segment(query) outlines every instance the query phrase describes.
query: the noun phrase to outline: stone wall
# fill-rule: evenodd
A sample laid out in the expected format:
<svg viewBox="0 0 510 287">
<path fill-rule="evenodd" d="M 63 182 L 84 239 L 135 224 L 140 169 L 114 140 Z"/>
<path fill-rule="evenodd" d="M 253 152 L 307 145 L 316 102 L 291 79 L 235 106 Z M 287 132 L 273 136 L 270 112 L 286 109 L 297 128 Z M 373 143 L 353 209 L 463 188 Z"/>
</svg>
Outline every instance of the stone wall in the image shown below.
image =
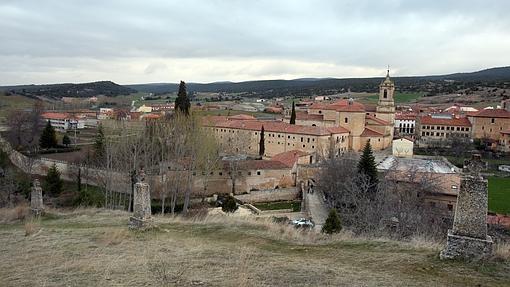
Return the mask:
<svg viewBox="0 0 510 287">
<path fill-rule="evenodd" d="M 299 198 L 299 193 L 296 188 L 289 188 L 285 189 L 273 189 L 269 190 L 253 191 L 248 194 L 237 195 L 234 197 L 244 202 L 251 203 L 265 202 L 278 201 L 287 201 L 294 200 Z"/>
</svg>

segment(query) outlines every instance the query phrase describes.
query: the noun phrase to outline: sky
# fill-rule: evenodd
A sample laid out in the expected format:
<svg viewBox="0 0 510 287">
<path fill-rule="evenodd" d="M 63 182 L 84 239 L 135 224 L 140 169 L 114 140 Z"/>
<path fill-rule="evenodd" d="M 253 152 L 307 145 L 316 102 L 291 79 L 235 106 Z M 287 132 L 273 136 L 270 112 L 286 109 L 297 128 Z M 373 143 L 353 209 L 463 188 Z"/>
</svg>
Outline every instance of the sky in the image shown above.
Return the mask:
<svg viewBox="0 0 510 287">
<path fill-rule="evenodd" d="M 266 79 L 289 79 L 309 77 L 367 77 L 384 76 L 388 64 L 392 75 L 426 75 L 473 71 L 493 67 L 510 65 L 510 0 L 413 1 L 381 0 L 376 1 L 360 0 L 345 1 L 335 0 L 251 0 L 247 1 L 223 0 L 142 0 L 0 0 L 0 85 L 82 82 L 109 80 L 122 84 L 160 82 L 195 82 L 240 81 Z"/>
</svg>

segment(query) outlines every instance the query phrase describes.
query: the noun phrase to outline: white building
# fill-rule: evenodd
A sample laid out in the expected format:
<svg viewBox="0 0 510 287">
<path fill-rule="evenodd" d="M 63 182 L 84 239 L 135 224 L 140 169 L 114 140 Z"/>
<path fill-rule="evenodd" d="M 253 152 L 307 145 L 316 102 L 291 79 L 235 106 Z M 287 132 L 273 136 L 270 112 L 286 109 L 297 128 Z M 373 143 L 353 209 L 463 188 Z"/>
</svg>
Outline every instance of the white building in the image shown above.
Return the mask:
<svg viewBox="0 0 510 287">
<path fill-rule="evenodd" d="M 392 145 L 392 152 L 393 156 L 400 157 L 412 157 L 413 155 L 414 142 L 412 140 L 405 138 L 401 138 L 393 140 Z"/>
<path fill-rule="evenodd" d="M 412 138 L 414 138 L 415 133 L 416 121 L 416 114 L 412 113 L 398 113 L 396 114 L 395 115 L 395 121 L 394 125 L 396 134 L 400 136 L 408 136 Z"/>
<path fill-rule="evenodd" d="M 61 131 L 77 129 L 85 129 L 85 120 L 77 118 L 66 113 L 47 112 L 41 115 L 44 120 L 47 121 L 49 120 L 51 125 L 56 129 Z"/>
</svg>

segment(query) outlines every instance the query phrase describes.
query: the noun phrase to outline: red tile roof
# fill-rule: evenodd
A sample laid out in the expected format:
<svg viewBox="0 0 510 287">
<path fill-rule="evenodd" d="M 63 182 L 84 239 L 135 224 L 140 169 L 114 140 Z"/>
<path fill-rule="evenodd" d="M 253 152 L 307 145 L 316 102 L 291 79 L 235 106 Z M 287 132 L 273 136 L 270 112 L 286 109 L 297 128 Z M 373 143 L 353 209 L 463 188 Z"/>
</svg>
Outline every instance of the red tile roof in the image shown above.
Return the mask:
<svg viewBox="0 0 510 287">
<path fill-rule="evenodd" d="M 72 119 L 75 118 L 67 113 L 50 112 L 46 112 L 41 115 L 43 119 L 65 120 L 66 119 Z"/>
<path fill-rule="evenodd" d="M 317 114 L 310 114 L 306 112 L 296 112 L 296 119 L 299 120 L 317 120 L 322 121 L 323 119 L 323 115 Z"/>
<path fill-rule="evenodd" d="M 370 115 L 366 115 L 365 118 L 367 120 L 371 120 L 378 124 L 383 125 L 389 125 L 391 124 L 387 121 L 377 118 L 374 116 Z"/>
<path fill-rule="evenodd" d="M 365 106 L 359 102 L 343 99 L 330 104 L 322 103 L 315 103 L 310 106 L 310 109 L 314 109 L 331 110 L 340 111 L 361 112 L 365 112 Z"/>
<path fill-rule="evenodd" d="M 510 134 L 510 129 L 509 129 L 505 131 L 502 131 L 501 134 Z"/>
<path fill-rule="evenodd" d="M 308 153 L 298 150 L 293 150 L 289 151 L 274 155 L 270 160 L 282 162 L 284 164 L 288 167 L 291 167 L 298 161 L 299 157 L 308 155 Z"/>
<path fill-rule="evenodd" d="M 421 125 L 435 125 L 456 126 L 464 126 L 471 127 L 471 123 L 470 122 L 466 117 L 454 118 L 449 119 L 447 118 L 434 118 L 429 115 L 425 115 L 427 116 L 423 116 L 419 117 L 419 122 L 420 120 Z"/>
<path fill-rule="evenodd" d="M 239 120 L 213 121 L 209 121 L 205 120 L 204 123 L 205 126 L 220 128 L 227 128 L 260 131 L 263 125 L 266 132 L 274 132 L 298 134 L 321 136 L 340 133 L 350 133 L 347 129 L 340 127 L 319 127 L 315 126 L 293 125 L 280 121 L 247 120 Z"/>
<path fill-rule="evenodd" d="M 482 117 L 501 118 L 510 118 L 510 112 L 504 109 L 486 109 L 479 111 L 479 112 L 472 115 L 474 117 Z"/>
<path fill-rule="evenodd" d="M 395 115 L 395 119 L 398 120 L 415 120 L 417 117 L 416 113 L 396 113 Z"/>
<path fill-rule="evenodd" d="M 369 128 L 365 128 L 361 135 L 359 136 L 364 137 L 379 137 L 384 135 L 376 131 Z"/>
</svg>

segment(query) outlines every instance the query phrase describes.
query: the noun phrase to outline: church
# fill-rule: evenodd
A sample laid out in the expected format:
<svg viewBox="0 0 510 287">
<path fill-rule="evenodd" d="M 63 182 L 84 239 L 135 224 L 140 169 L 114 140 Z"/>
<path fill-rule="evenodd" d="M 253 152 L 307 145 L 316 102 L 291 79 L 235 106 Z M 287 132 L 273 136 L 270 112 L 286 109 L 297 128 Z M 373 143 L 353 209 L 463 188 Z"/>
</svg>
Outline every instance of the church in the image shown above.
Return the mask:
<svg viewBox="0 0 510 287">
<path fill-rule="evenodd" d="M 316 102 L 301 110 L 296 111 L 296 124 L 290 124 L 290 112 L 281 120 L 259 120 L 251 116 L 243 115 L 228 117 L 209 117 L 204 122 L 204 126 L 211 129 L 216 136 L 220 145 L 243 153 L 257 155 L 259 150 L 262 129 L 264 129 L 264 157 L 270 157 L 282 153 L 292 151 L 299 151 L 315 156 L 313 158 L 335 156 L 350 151 L 361 151 L 368 141 L 374 150 L 381 150 L 390 147 L 393 139 L 395 112 L 394 96 L 395 86 L 389 75 L 389 71 L 379 87 L 379 97 L 377 106 L 373 109 L 368 108 L 364 105 L 351 99 L 342 99 L 332 102 Z"/>
</svg>

